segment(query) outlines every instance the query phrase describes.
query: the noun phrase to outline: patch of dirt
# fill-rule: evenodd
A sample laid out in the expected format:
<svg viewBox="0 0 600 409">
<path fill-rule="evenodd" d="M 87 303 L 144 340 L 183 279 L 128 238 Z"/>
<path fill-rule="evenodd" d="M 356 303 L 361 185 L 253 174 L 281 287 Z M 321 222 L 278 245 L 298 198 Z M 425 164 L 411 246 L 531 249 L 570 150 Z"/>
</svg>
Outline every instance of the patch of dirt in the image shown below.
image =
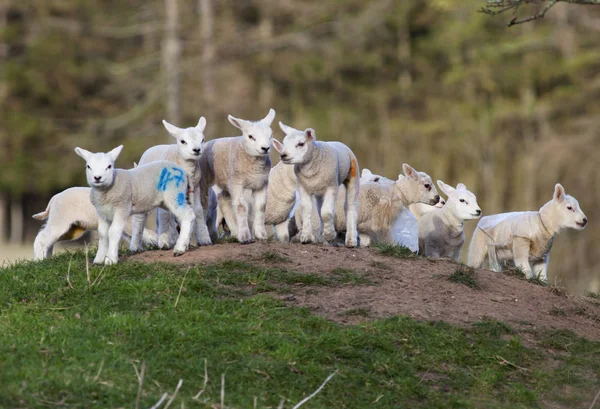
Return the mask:
<svg viewBox="0 0 600 409">
<path fill-rule="evenodd" d="M 375 249 L 348 249 L 341 247 L 271 243 L 257 243 L 246 245 L 228 243 L 193 249 L 176 258 L 168 251 L 150 251 L 134 255 L 128 259 L 146 262 L 168 262 L 188 265 L 208 264 L 230 260 L 242 261 L 257 265 L 284 268 L 291 271 L 329 275 L 336 268 L 348 269 L 368 278 L 373 284 L 365 284 L 333 286 L 294 286 L 294 297 L 282 296 L 283 301 L 291 305 L 308 307 L 317 314 L 339 323 L 355 323 L 371 319 L 396 315 L 406 315 L 421 320 L 443 321 L 454 324 L 465 325 L 488 318 L 506 322 L 520 329 L 568 329 L 583 337 L 596 340 L 600 339 L 600 305 L 587 301 L 582 297 L 566 297 L 560 294 L 554 294 L 549 287 L 542 287 L 504 274 L 483 270 L 476 270 L 476 280 L 482 289 L 476 290 L 459 283 L 450 282 L 447 278 L 458 268 L 458 264 L 448 261 L 435 261 L 422 258 L 399 259 L 379 255 Z M 285 261 L 274 260 L 264 253 L 276 253 L 284 257 Z M 364 310 L 369 314 L 355 314 Z"/>
</svg>

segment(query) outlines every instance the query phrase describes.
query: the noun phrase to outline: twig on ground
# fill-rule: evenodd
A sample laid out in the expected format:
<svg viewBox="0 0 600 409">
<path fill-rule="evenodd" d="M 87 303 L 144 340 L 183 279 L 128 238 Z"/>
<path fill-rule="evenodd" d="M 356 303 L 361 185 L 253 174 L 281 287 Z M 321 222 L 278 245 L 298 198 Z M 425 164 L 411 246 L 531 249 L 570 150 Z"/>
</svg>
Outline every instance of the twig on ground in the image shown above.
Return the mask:
<svg viewBox="0 0 600 409">
<path fill-rule="evenodd" d="M 224 407 L 225 388 L 225 376 L 226 375 L 222 374 L 221 379 L 221 386 L 220 405 L 220 409 L 224 409 L 225 405 Z"/>
<path fill-rule="evenodd" d="M 97 373 L 95 377 L 93 379 L 94 382 L 98 381 L 99 378 L 102 370 L 103 368 L 104 363 L 104 359 L 102 360 Z"/>
<path fill-rule="evenodd" d="M 285 399 L 281 399 L 280 403 L 277 409 L 283 409 L 284 407 Z"/>
<path fill-rule="evenodd" d="M 165 392 L 157 403 L 149 409 L 158 409 L 163 402 L 168 396 L 169 395 Z"/>
<path fill-rule="evenodd" d="M 168 401 L 163 409 L 168 409 L 168 408 L 174 400 L 177 395 L 180 388 L 183 382 L 183 379 L 180 379 L 173 394 Z"/>
<path fill-rule="evenodd" d="M 141 397 L 143 382 L 145 371 L 145 363 L 146 362 L 142 361 L 141 368 L 140 372 L 134 363 L 132 363 L 132 364 L 134 368 L 138 382 L 138 390 L 136 398 L 136 404 L 134 408 L 139 409 L 139 405 Z"/>
<path fill-rule="evenodd" d="M 309 400 L 311 399 L 319 393 L 329 381 L 338 371 L 337 368 L 334 372 L 329 375 L 317 390 L 307 397 L 302 400 L 291 409 L 297 409 Z"/>
<path fill-rule="evenodd" d="M 513 367 L 524 371 L 528 371 L 528 369 L 517 365 L 507 360 L 499 355 L 496 355 L 496 358 L 500 360 L 500 364 L 503 365 L 508 365 Z"/>
<path fill-rule="evenodd" d="M 590 406 L 589 409 L 593 409 L 600 396 L 600 389 L 597 394 L 596 393 L 595 397 Z"/>
<path fill-rule="evenodd" d="M 200 396 L 205 392 L 205 389 L 207 385 L 208 379 L 207 365 L 207 361 L 205 358 L 204 363 L 205 363 L 204 368 L 204 381 L 203 385 L 201 389 L 192 399 L 195 400 L 199 400 Z M 255 397 L 255 401 L 256 403 L 256 399 Z"/>
<path fill-rule="evenodd" d="M 103 279 L 105 275 L 105 265 L 103 265 L 100 272 L 94 281 L 91 283 L 91 287 L 92 287 L 99 284 Z"/>
<path fill-rule="evenodd" d="M 71 289 L 75 289 L 74 288 L 70 280 L 70 273 L 71 265 L 73 257 L 72 255 L 69 261 L 67 273 L 66 278 L 68 285 Z"/>
<path fill-rule="evenodd" d="M 180 297 L 187 274 L 188 274 L 191 267 L 188 267 L 188 268 L 182 280 L 178 294 L 174 305 L 174 309 L 177 307 Z"/>
<path fill-rule="evenodd" d="M 85 252 L 86 268 L 86 272 L 88 284 L 88 288 L 89 288 L 91 281 L 89 267 L 89 261 L 88 254 L 89 248 L 87 243 L 86 242 L 85 248 Z"/>
</svg>

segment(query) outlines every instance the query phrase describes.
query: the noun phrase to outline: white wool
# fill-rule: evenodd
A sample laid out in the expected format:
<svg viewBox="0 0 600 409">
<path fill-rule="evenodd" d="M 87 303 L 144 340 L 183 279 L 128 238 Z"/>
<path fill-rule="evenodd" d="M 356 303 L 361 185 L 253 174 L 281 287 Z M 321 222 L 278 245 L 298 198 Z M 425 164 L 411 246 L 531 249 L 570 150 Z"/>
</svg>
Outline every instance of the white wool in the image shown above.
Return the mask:
<svg viewBox="0 0 600 409">
<path fill-rule="evenodd" d="M 90 187 L 73 187 L 56 194 L 50 200 L 45 211 L 31 216 L 37 220 L 48 220 L 34 240 L 34 260 L 41 260 L 51 256 L 55 244 L 60 241 L 78 240 L 86 231 L 96 231 L 98 227 L 98 217 L 95 209 L 90 200 Z M 157 234 L 149 229 L 143 229 L 143 242 L 147 245 L 157 245 Z M 124 237 L 129 241 L 131 236 L 131 224 L 129 220 L 124 231 Z"/>
<path fill-rule="evenodd" d="M 344 185 L 346 189 L 343 201 L 347 210 L 345 219 L 346 229 L 345 246 L 350 247 L 358 246 L 358 234 L 357 227 L 359 184 L 359 169 L 358 162 L 353 152 L 345 145 L 339 142 L 325 142 L 317 141 L 314 130 L 310 128 L 302 131 L 290 127 L 279 122 L 280 127 L 286 135 L 282 144 L 275 140 L 275 147 L 280 152 L 282 161 L 287 164 L 293 165 L 298 182 L 298 188 L 301 200 L 302 228 L 300 239 L 303 243 L 316 243 L 318 235 L 313 234 L 312 220 L 313 206 L 313 197 L 317 201 L 320 217 L 319 231 L 323 232 L 322 238 L 328 242 L 335 240 L 336 232 L 334 221 L 336 202 L 339 186 Z"/>
<path fill-rule="evenodd" d="M 157 161 L 128 170 L 114 169 L 114 163 L 122 149 L 122 145 L 107 153 L 93 153 L 77 147 L 74 151 L 86 161 L 86 177 L 91 188 L 90 199 L 97 211 L 99 240 L 98 251 L 93 263 L 100 264 L 114 264 L 118 262 L 118 248 L 126 224 L 131 214 L 147 214 L 150 210 L 161 207 L 173 213 L 181 226 L 181 232 L 174 249 L 176 256 L 184 253 L 189 244 L 192 225 L 195 215 L 191 205 L 191 184 L 183 169 L 172 162 L 164 161 Z M 135 240 L 137 246 L 141 246 L 142 230 L 145 223 L 141 223 L 132 232 L 132 244 Z"/>
<path fill-rule="evenodd" d="M 199 162 L 204 149 L 205 141 L 204 131 L 206 126 L 206 119 L 202 116 L 195 127 L 179 128 L 163 120 L 164 125 L 169 134 L 175 138 L 176 144 L 154 146 L 145 151 L 140 160 L 140 165 L 162 160 L 170 161 L 175 163 L 184 170 L 194 190 L 192 197 L 192 204 L 196 216 L 194 226 L 196 241 L 199 246 L 212 244 L 207 227 L 204 211 L 200 198 L 200 191 L 198 187 L 201 179 L 201 172 Z M 156 214 L 157 220 L 158 244 L 159 248 L 172 248 L 177 236 L 176 231 L 172 227 L 175 223 L 171 214 L 165 210 L 158 208 Z M 139 223 L 145 223 L 147 215 L 137 215 L 133 217 L 134 230 L 139 229 Z M 130 247 L 132 251 L 140 251 L 135 240 Z M 216 237 L 211 238 L 216 241 Z"/>
<path fill-rule="evenodd" d="M 202 173 L 200 184 L 200 193 L 203 206 L 208 206 L 209 190 L 213 185 L 220 204 L 219 208 L 233 236 L 237 237 L 241 243 L 249 243 L 255 239 L 266 240 L 268 236 L 265 227 L 265 210 L 267 198 L 267 187 L 271 164 L 269 153 L 273 138 L 270 126 L 275 116 L 275 112 L 272 108 L 266 117 L 256 122 L 246 121 L 229 115 L 228 119 L 232 125 L 242 130 L 242 135 L 238 137 L 222 138 L 212 140 L 208 143 L 200 161 Z M 207 224 L 211 237 L 217 237 L 216 215 L 209 212 Z M 253 219 L 249 220 L 249 208 L 253 208 Z M 251 195 L 250 201 L 247 200 L 247 192 Z M 249 227 L 250 221 L 253 226 L 252 233 Z"/>
<path fill-rule="evenodd" d="M 483 217 L 479 222 L 471 240 L 469 251 L 468 262 L 470 266 L 478 268 L 483 265 L 487 255 L 490 269 L 500 272 L 503 267 L 519 267 L 528 278 L 535 276 L 546 279 L 549 260 L 549 254 L 555 237 L 562 229 L 571 228 L 578 230 L 583 230 L 587 223 L 587 218 L 581 209 L 578 202 L 574 197 L 567 195 L 562 185 L 556 183 L 553 198 L 537 211 L 518 212 L 506 213 Z"/>
<path fill-rule="evenodd" d="M 423 211 L 418 221 L 419 245 L 419 254 L 434 258 L 451 258 L 455 260 L 459 259 L 461 249 L 465 239 L 464 226 L 464 221 L 480 218 L 481 210 L 473 193 L 467 190 L 466 186 L 460 183 L 454 188 L 438 180 L 438 186 L 449 198 L 442 207 L 430 206 L 429 211 Z"/>
</svg>

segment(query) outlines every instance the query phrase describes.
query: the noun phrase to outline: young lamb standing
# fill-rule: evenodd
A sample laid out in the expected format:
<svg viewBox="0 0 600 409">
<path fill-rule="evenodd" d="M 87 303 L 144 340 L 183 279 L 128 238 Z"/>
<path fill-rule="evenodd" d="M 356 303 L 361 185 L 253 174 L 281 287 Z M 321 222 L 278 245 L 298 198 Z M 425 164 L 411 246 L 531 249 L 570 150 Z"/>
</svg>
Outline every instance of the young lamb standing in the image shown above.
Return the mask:
<svg viewBox="0 0 600 409">
<path fill-rule="evenodd" d="M 59 241 L 77 240 L 87 231 L 93 231 L 98 229 L 98 218 L 96 210 L 90 199 L 91 187 L 73 187 L 56 194 L 50 200 L 45 211 L 32 215 L 35 220 L 47 220 L 47 222 L 37 235 L 34 242 L 34 260 L 41 260 L 51 256 L 54 244 Z M 150 245 L 157 245 L 156 233 L 144 228 L 143 237 L 143 243 Z M 125 229 L 125 237 L 130 240 L 131 232 L 131 226 L 128 222 Z"/>
<path fill-rule="evenodd" d="M 268 236 L 265 226 L 265 210 L 267 198 L 267 189 L 269 173 L 271 166 L 269 154 L 273 138 L 271 124 L 275 116 L 275 112 L 272 108 L 266 117 L 259 121 L 253 122 L 239 119 L 229 115 L 228 119 L 230 123 L 242 131 L 242 136 L 215 139 L 208 142 L 200 161 L 202 175 L 200 183 L 200 191 L 203 208 L 207 206 L 209 197 L 209 190 L 214 184 L 220 202 L 223 215 L 232 234 L 243 244 L 253 242 L 253 237 L 258 240 L 266 240 Z M 251 193 L 253 202 L 251 206 L 254 212 L 253 223 L 253 232 L 250 231 L 248 218 L 249 206 L 245 196 L 247 192 Z M 208 226 L 211 237 L 217 237 L 216 225 L 209 217 Z"/>
<path fill-rule="evenodd" d="M 361 183 L 359 198 L 358 227 L 361 240 L 361 246 L 369 246 L 371 241 L 384 242 L 392 242 L 394 238 L 392 232 L 397 221 L 410 204 L 419 203 L 436 204 L 439 200 L 439 195 L 430 176 L 423 172 L 419 172 L 407 164 L 402 164 L 404 175 L 399 175 L 396 182 L 378 175 L 371 175 L 375 182 L 369 182 Z M 336 206 L 335 226 L 338 231 L 343 231 L 346 227 L 344 216 L 343 204 L 338 200 Z M 342 186 L 339 193 L 343 192 Z M 363 178 L 367 179 L 364 173 Z"/>
<path fill-rule="evenodd" d="M 117 264 L 119 244 L 126 223 L 132 214 L 144 214 L 158 207 L 162 207 L 173 213 L 181 226 L 180 234 L 174 249 L 174 256 L 183 255 L 189 244 L 192 226 L 195 216 L 191 203 L 192 186 L 183 169 L 172 162 L 164 161 L 157 161 L 128 170 L 114 169 L 114 164 L 122 149 L 122 145 L 107 153 L 92 153 L 78 147 L 74 151 L 86 161 L 86 177 L 91 188 L 90 199 L 97 211 L 99 240 L 98 250 L 94 260 L 94 264 Z M 132 233 L 141 235 L 141 231 Z"/>
<path fill-rule="evenodd" d="M 177 140 L 175 144 L 153 146 L 144 152 L 138 164 L 142 165 L 158 161 L 164 160 L 173 162 L 183 169 L 193 188 L 192 204 L 195 212 L 195 233 L 196 241 L 199 246 L 212 244 L 207 227 L 204 211 L 200 198 L 200 191 L 199 186 L 201 175 L 199 161 L 201 157 L 205 143 L 204 130 L 206 126 L 206 119 L 202 116 L 196 126 L 183 129 L 177 127 L 163 120 L 163 124 L 167 131 Z M 172 216 L 168 211 L 158 208 L 157 216 L 158 247 L 163 248 L 170 248 L 175 244 L 169 229 L 173 224 Z M 148 214 L 138 214 L 133 217 L 133 233 L 139 232 L 146 222 Z M 141 251 L 142 237 L 134 235 L 131 241 L 131 251 Z M 216 236 L 212 238 L 216 240 Z"/>
<path fill-rule="evenodd" d="M 466 186 L 460 182 L 455 189 L 438 179 L 437 183 L 442 192 L 446 194 L 448 199 L 443 207 L 429 206 L 429 211 L 423 212 L 418 222 L 419 248 L 419 254 L 429 257 L 438 258 L 451 258 L 458 261 L 465 238 L 464 229 L 464 220 L 479 219 L 481 210 L 473 193 L 467 190 Z"/>
<path fill-rule="evenodd" d="M 479 222 L 471 240 L 468 258 L 468 265 L 477 268 L 482 267 L 487 254 L 490 268 L 495 271 L 501 271 L 502 265 L 517 266 L 529 278 L 536 276 L 546 280 L 550 251 L 555 237 L 563 228 L 571 228 L 583 231 L 588 221 L 575 198 L 566 194 L 562 185 L 556 183 L 553 198 L 537 211 L 504 213 L 483 217 Z"/>
<path fill-rule="evenodd" d="M 338 142 L 327 142 L 317 141 L 314 130 L 309 128 L 304 131 L 297 130 L 279 122 L 280 127 L 286 135 L 282 144 L 275 140 L 276 149 L 280 152 L 282 161 L 286 164 L 293 164 L 298 183 L 298 189 L 300 194 L 302 219 L 302 231 L 300 239 L 302 243 L 314 243 L 316 240 L 311 223 L 311 215 L 313 208 L 312 198 L 315 197 L 321 223 L 319 229 L 325 241 L 332 242 L 336 237 L 334 222 L 335 208 L 339 185 L 344 185 L 346 189 L 344 204 L 346 212 L 346 228 L 345 246 L 355 248 L 358 244 L 357 219 L 358 215 L 359 177 L 359 169 L 358 162 L 353 152 L 345 144 Z"/>
</svg>

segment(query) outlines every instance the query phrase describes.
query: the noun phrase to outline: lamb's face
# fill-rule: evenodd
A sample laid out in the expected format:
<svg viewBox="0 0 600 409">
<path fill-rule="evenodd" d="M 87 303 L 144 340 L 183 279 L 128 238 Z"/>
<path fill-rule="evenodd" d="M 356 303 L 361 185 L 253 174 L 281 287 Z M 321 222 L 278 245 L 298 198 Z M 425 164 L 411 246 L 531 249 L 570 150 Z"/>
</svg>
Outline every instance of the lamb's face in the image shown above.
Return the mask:
<svg viewBox="0 0 600 409">
<path fill-rule="evenodd" d="M 366 183 L 371 183 L 390 184 L 394 183 L 394 181 L 380 175 L 374 174 L 368 169 L 366 169 L 366 168 L 362 170 L 360 181 L 361 184 Z"/>
<path fill-rule="evenodd" d="M 554 196 L 551 202 L 554 208 L 554 215 L 557 219 L 554 223 L 558 223 L 561 228 L 572 228 L 578 230 L 582 230 L 586 227 L 588 219 L 581 209 L 578 201 L 573 197 L 566 194 L 564 189 L 559 183 L 555 187 L 555 191 Z"/>
<path fill-rule="evenodd" d="M 86 175 L 88 184 L 93 188 L 106 188 L 113 185 L 115 172 L 114 164 L 124 145 L 118 147 L 107 153 L 92 153 L 80 148 L 75 148 L 75 152 L 86 161 Z"/>
<path fill-rule="evenodd" d="M 266 117 L 261 120 L 256 122 L 248 121 L 236 118 L 230 115 L 228 118 L 231 123 L 242 131 L 244 147 L 247 153 L 252 156 L 257 156 L 257 157 L 269 155 L 273 140 L 273 133 L 271 127 L 272 122 L 275 116 L 275 112 L 272 108 Z"/>
<path fill-rule="evenodd" d="M 443 192 L 449 197 L 445 205 L 458 219 L 465 220 L 478 219 L 481 215 L 481 210 L 477 202 L 476 196 L 466 188 L 466 187 L 463 183 L 458 184 L 456 188 L 450 186 L 441 181 L 438 181 L 438 185 Z"/>
<path fill-rule="evenodd" d="M 394 188 L 398 190 L 400 194 L 405 196 L 411 203 L 423 203 L 429 205 L 436 205 L 440 199 L 438 192 L 430 176 L 423 172 L 419 172 L 406 164 L 402 164 L 404 175 L 399 175 L 398 179 L 394 184 Z"/>
<path fill-rule="evenodd" d="M 199 160 L 204 149 L 205 141 L 205 137 L 203 132 L 206 126 L 206 119 L 202 116 L 195 127 L 191 127 L 183 129 L 170 124 L 163 119 L 163 123 L 168 132 L 176 139 L 179 153 L 184 160 L 197 161 Z"/>
<path fill-rule="evenodd" d="M 279 122 L 279 126 L 286 135 L 283 141 L 283 144 L 276 142 L 276 149 L 279 151 L 282 161 L 287 164 L 301 164 L 306 163 L 311 160 L 312 154 L 313 144 L 316 139 L 314 129 L 309 128 L 304 131 L 301 131 L 285 125 L 281 122 Z"/>
</svg>

